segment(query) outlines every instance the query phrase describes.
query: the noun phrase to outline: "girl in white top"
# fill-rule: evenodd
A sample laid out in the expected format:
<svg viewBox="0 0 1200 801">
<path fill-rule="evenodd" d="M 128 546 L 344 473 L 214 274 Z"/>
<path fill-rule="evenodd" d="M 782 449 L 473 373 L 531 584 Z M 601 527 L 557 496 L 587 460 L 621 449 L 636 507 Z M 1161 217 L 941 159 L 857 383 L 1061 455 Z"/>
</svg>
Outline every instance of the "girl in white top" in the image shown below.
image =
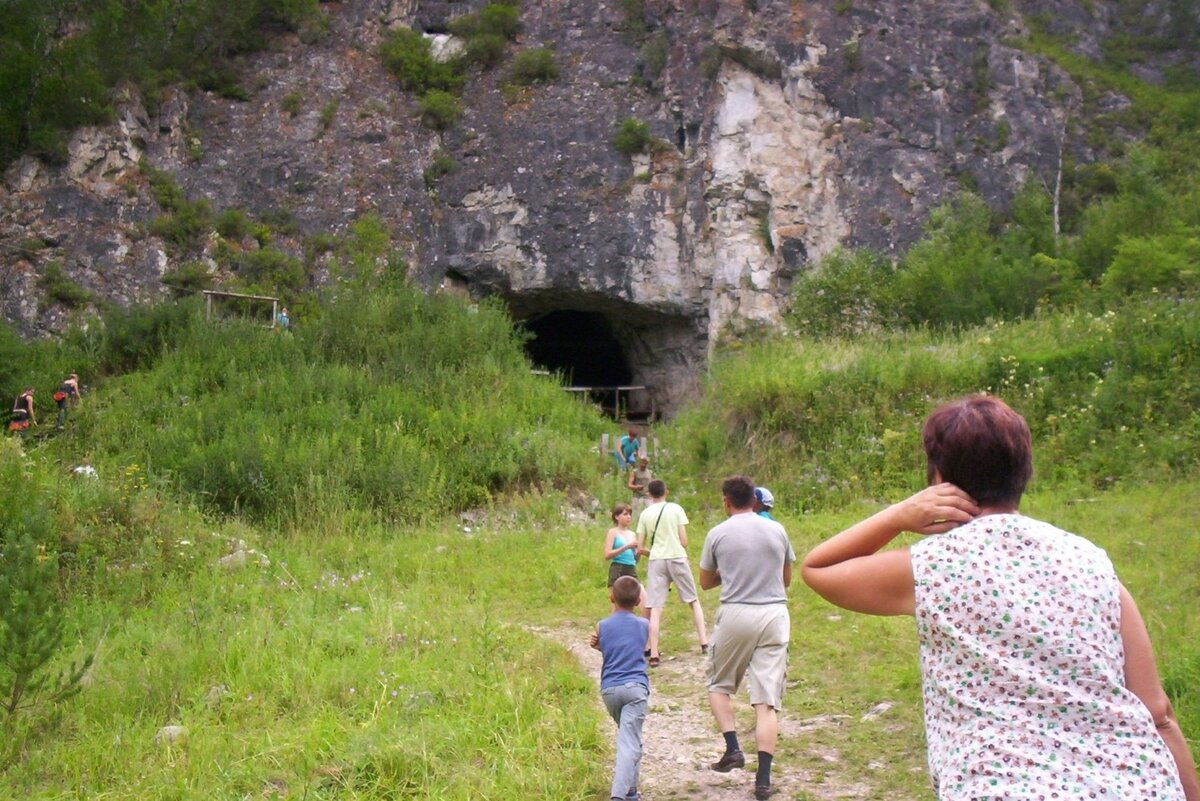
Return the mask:
<svg viewBox="0 0 1200 801">
<path fill-rule="evenodd" d="M 941 407 L 930 415 L 922 430 L 931 486 L 838 534 L 809 553 L 803 564 L 803 579 L 824 598 L 847 609 L 881 615 L 907 614 L 916 616 L 931 780 L 940 801 L 978 801 L 982 799 L 1141 799 L 1159 801 L 1200 801 L 1200 784 L 1190 752 L 1159 679 L 1147 631 L 1136 606 L 1102 550 L 1082 538 L 1018 514 L 1017 505 L 1032 472 L 1031 439 L 1026 421 L 998 399 L 979 395 Z M 910 547 L 879 552 L 903 530 L 935 535 Z"/>
</svg>

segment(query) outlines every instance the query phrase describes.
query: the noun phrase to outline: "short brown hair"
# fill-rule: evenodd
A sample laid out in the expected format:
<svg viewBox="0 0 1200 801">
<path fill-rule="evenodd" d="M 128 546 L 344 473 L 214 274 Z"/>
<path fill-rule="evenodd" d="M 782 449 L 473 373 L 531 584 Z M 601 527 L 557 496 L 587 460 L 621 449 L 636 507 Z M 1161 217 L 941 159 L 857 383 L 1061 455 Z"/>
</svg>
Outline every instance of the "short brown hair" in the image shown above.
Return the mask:
<svg viewBox="0 0 1200 801">
<path fill-rule="evenodd" d="M 642 587 L 639 581 L 632 576 L 620 576 L 614 583 L 611 590 L 613 600 L 620 608 L 628 610 L 635 608 L 641 596 Z"/>
<path fill-rule="evenodd" d="M 666 486 L 664 481 L 660 479 L 652 479 L 647 486 L 647 491 L 652 498 L 659 499 L 665 497 L 666 493 Z"/>
<path fill-rule="evenodd" d="M 632 508 L 629 504 L 621 502 L 614 505 L 611 512 L 611 518 L 615 524 L 618 516 L 621 512 L 626 511 L 632 513 Z"/>
<path fill-rule="evenodd" d="M 734 509 L 749 509 L 753 507 L 755 483 L 750 478 L 740 475 L 734 475 L 725 479 L 722 484 L 722 495 L 727 498 Z"/>
<path fill-rule="evenodd" d="M 1018 503 L 1032 475 L 1032 447 L 1030 430 L 1024 418 L 997 398 L 978 393 L 944 405 L 934 410 L 925 421 L 922 432 L 923 444 L 927 459 L 927 480 L 932 483 L 936 474 L 969 494 L 978 504 Z"/>
</svg>

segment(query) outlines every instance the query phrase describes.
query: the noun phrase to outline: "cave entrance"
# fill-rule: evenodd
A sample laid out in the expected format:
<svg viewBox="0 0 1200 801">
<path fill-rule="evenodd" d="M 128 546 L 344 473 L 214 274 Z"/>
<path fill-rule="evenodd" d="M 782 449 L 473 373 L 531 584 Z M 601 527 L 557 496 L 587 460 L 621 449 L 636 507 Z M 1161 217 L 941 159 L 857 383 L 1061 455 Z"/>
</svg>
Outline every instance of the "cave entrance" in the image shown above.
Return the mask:
<svg viewBox="0 0 1200 801">
<path fill-rule="evenodd" d="M 524 328 L 532 336 L 526 344 L 526 353 L 536 367 L 562 375 L 570 391 L 585 394 L 607 414 L 615 419 L 653 419 L 657 415 L 647 387 L 635 383 L 634 371 L 627 358 L 623 347 L 606 316 L 598 312 L 574 310 L 554 310 L 534 316 L 524 322 Z"/>
</svg>

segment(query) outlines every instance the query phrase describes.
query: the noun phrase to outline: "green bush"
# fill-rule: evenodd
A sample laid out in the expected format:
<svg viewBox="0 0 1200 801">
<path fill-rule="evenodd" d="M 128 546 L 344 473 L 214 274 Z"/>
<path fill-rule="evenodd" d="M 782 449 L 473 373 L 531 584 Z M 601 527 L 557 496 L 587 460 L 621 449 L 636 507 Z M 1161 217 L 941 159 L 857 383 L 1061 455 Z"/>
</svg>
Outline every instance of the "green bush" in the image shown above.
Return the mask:
<svg viewBox="0 0 1200 801">
<path fill-rule="evenodd" d="M 827 256 L 812 270 L 801 274 L 793 283 L 788 325 L 803 335 L 815 338 L 846 337 L 881 333 L 891 329 L 899 322 L 897 302 L 893 295 L 894 267 L 882 254 L 867 250 L 852 251 L 839 249 Z"/>
<path fill-rule="evenodd" d="M 1200 288 L 1200 227 L 1190 227 L 1159 235 L 1124 238 L 1117 244 L 1111 265 L 1104 276 L 1102 284 L 1105 290 L 1119 294 L 1152 289 L 1167 291 L 1188 291 Z"/>
<path fill-rule="evenodd" d="M 438 130 L 445 130 L 456 125 L 462 114 L 461 104 L 455 96 L 449 93 L 437 90 L 430 90 L 423 95 L 418 104 L 418 115 L 421 121 L 425 126 Z"/>
<path fill-rule="evenodd" d="M 322 108 L 318 118 L 318 127 L 317 138 L 321 138 L 328 130 L 332 124 L 340 105 L 340 101 L 336 97 L 325 104 Z"/>
<path fill-rule="evenodd" d="M 190 261 L 164 273 L 162 277 L 162 283 L 175 289 L 184 291 L 195 292 L 211 288 L 213 284 L 213 276 L 207 265 L 202 262 Z"/>
<path fill-rule="evenodd" d="M 150 233 L 163 239 L 178 250 L 186 252 L 198 248 L 204 238 L 212 229 L 213 223 L 211 206 L 207 200 L 201 199 L 194 201 L 175 201 L 175 210 L 152 220 L 147 227 Z"/>
<path fill-rule="evenodd" d="M 231 265 L 245 285 L 247 289 L 271 293 L 286 292 L 295 292 L 302 288 L 307 278 L 303 265 L 298 259 L 288 255 L 273 247 L 267 247 L 242 253 L 236 257 Z"/>
<path fill-rule="evenodd" d="M 467 63 L 477 65 L 484 69 L 493 67 L 500 63 L 506 53 L 508 45 L 506 39 L 496 34 L 478 34 L 467 40 L 465 53 L 464 57 Z"/>
<path fill-rule="evenodd" d="M 915 331 L 813 342 L 805 336 L 730 344 L 710 366 L 711 379 L 701 398 L 663 433 L 663 448 L 672 454 L 671 470 L 697 483 L 716 482 L 727 472 L 744 472 L 770 485 L 777 497 L 794 498 L 794 510 L 838 509 L 862 500 L 892 498 L 919 487 L 923 474 L 919 434 L 922 419 L 938 402 L 981 390 L 995 393 L 1024 415 L 1033 430 L 1038 486 L 1081 487 L 1084 493 L 1117 483 L 1166 481 L 1192 474 L 1200 465 L 1193 439 L 1200 431 L 1200 347 L 1200 304 L 1191 299 L 1133 297 L 1114 310 L 1096 314 L 1079 311 L 1044 314 L 1027 321 L 997 323 L 956 333 Z"/>
<path fill-rule="evenodd" d="M 386 40 L 380 45 L 379 52 L 386 68 L 396 76 L 402 88 L 410 91 L 422 93 L 434 90 L 449 92 L 457 91 L 462 86 L 463 80 L 455 65 L 437 62 L 433 57 L 430 42 L 419 32 L 406 28 L 401 28 L 391 32 Z"/>
<path fill-rule="evenodd" d="M 1031 240 L 1024 228 L 1013 228 L 1008 235 L 997 236 L 992 233 L 993 217 L 985 203 L 976 195 L 963 193 L 955 201 L 933 210 L 923 238 L 903 257 L 895 276 L 895 296 L 902 316 L 911 325 L 961 326 L 978 324 L 990 319 L 1023 317 L 1031 314 L 1049 290 L 1063 280 L 1063 276 L 1040 274 L 1034 267 L 1030 250 Z"/>
<path fill-rule="evenodd" d="M 95 412 L 79 435 L 99 442 L 116 436 L 126 460 L 146 465 L 212 510 L 264 519 L 291 519 L 353 504 L 396 520 L 442 516 L 446 510 L 486 504 L 496 494 L 516 488 L 579 482 L 591 463 L 587 444 L 599 426 L 586 406 L 572 402 L 555 383 L 532 376 L 510 319 L 496 308 L 470 309 L 453 297 L 429 298 L 411 287 L 343 283 L 336 302 L 310 310 L 292 337 L 282 337 L 254 323 L 224 322 L 219 336 L 200 318 L 140 380 L 110 387 L 104 404 L 122 413 Z M 374 225 L 366 221 L 363 239 L 374 239 Z"/>
<path fill-rule="evenodd" d="M 646 122 L 633 118 L 628 118 L 623 121 L 610 141 L 614 149 L 625 155 L 632 155 L 649 151 L 653 140 Z"/>
<path fill-rule="evenodd" d="M 485 35 L 496 35 L 508 40 L 514 39 L 519 30 L 518 8 L 513 4 L 501 3 L 490 3 L 479 12 L 478 33 Z"/>
<path fill-rule="evenodd" d="M 432 188 L 437 182 L 441 178 L 455 170 L 456 164 L 452 155 L 446 151 L 439 149 L 435 154 L 429 167 L 425 169 L 423 175 L 425 184 L 427 188 Z"/>
<path fill-rule="evenodd" d="M 304 96 L 303 92 L 296 90 L 287 94 L 282 98 L 281 105 L 281 109 L 291 117 L 295 117 L 303 110 Z"/>
<path fill-rule="evenodd" d="M 217 215 L 215 221 L 215 229 L 223 238 L 239 241 L 249 236 L 254 229 L 253 222 L 245 212 L 239 209 L 226 209 Z"/>
<path fill-rule="evenodd" d="M 47 264 L 38 280 L 38 287 L 49 301 L 61 304 L 69 308 L 77 308 L 92 302 L 92 294 L 70 279 L 65 273 L 60 263 L 56 261 L 52 261 Z"/>
<path fill-rule="evenodd" d="M 64 159 L 68 134 L 80 125 L 103 123 L 111 119 L 113 89 L 125 82 L 136 84 L 151 104 L 165 86 L 176 84 L 194 85 L 242 100 L 249 96 L 240 83 L 238 56 L 266 46 L 269 31 L 281 27 L 301 31 L 319 27 L 318 0 L 257 0 L 249 3 L 232 0 L 201 0 L 172 4 L 169 10 L 160 4 L 102 0 L 85 3 L 36 2 L 18 0 L 5 5 L 5 24 L 0 31 L 0 104 L 0 169 L 25 151 L 54 160 Z"/>
<path fill-rule="evenodd" d="M 537 48 L 521 51 L 514 59 L 510 74 L 510 81 L 514 84 L 521 86 L 527 86 L 537 83 L 543 83 L 555 80 L 559 74 L 559 70 L 553 50 L 545 48 Z"/>
</svg>

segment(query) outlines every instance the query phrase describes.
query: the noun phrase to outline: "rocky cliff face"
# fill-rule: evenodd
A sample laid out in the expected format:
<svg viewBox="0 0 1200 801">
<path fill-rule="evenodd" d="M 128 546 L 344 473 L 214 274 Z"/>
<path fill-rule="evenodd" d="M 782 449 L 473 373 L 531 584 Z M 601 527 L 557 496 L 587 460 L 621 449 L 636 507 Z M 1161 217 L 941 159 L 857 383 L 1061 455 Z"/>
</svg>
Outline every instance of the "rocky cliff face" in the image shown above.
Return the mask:
<svg viewBox="0 0 1200 801">
<path fill-rule="evenodd" d="M 839 245 L 865 245 L 897 252 L 913 241 L 928 210 L 968 182 L 998 205 L 1025 179 L 1052 181 L 1080 90 L 1056 67 L 1004 43 L 1021 33 L 1021 14 L 974 1 L 838 3 L 783 0 L 527 0 L 521 7 L 522 33 L 513 48 L 552 47 L 562 74 L 553 83 L 504 92 L 505 66 L 470 78 L 462 123 L 441 135 L 416 122 L 416 98 L 402 91 L 379 63 L 375 49 L 390 28 L 403 25 L 436 33 L 481 1 L 349 0 L 323 5 L 331 34 L 313 45 L 289 38 L 254 59 L 247 78 L 248 102 L 177 91 L 149 115 L 135 92 L 126 89 L 115 124 L 76 133 L 68 165 L 52 167 L 26 159 L 10 167 L 0 194 L 0 314 L 28 335 L 59 328 L 69 311 L 39 291 L 39 278 L 53 261 L 82 288 L 120 303 L 141 302 L 164 292 L 160 278 L 178 259 L 143 224 L 160 213 L 137 166 L 141 161 L 172 173 L 190 198 L 208 198 L 216 209 L 241 208 L 257 214 L 286 212 L 297 224 L 278 243 L 299 254 L 305 233 L 341 231 L 368 211 L 385 219 L 415 281 L 431 289 L 448 284 L 474 296 L 497 295 L 540 336 L 552 340 L 573 315 L 613 345 L 622 362 L 597 372 L 565 342 L 553 367 L 574 368 L 576 380 L 652 386 L 635 404 L 670 411 L 693 391 L 710 348 L 721 336 L 780 323 L 793 277 Z M 630 116 L 645 121 L 661 142 L 651 155 L 624 157 L 609 143 L 619 123 Z M 1104 35 L 1104 3 L 1041 3 L 1087 21 L 1081 47 Z M 439 153 L 452 156 L 456 168 L 429 187 L 424 174 Z M 311 280 L 326 276 L 317 262 Z"/>
</svg>

